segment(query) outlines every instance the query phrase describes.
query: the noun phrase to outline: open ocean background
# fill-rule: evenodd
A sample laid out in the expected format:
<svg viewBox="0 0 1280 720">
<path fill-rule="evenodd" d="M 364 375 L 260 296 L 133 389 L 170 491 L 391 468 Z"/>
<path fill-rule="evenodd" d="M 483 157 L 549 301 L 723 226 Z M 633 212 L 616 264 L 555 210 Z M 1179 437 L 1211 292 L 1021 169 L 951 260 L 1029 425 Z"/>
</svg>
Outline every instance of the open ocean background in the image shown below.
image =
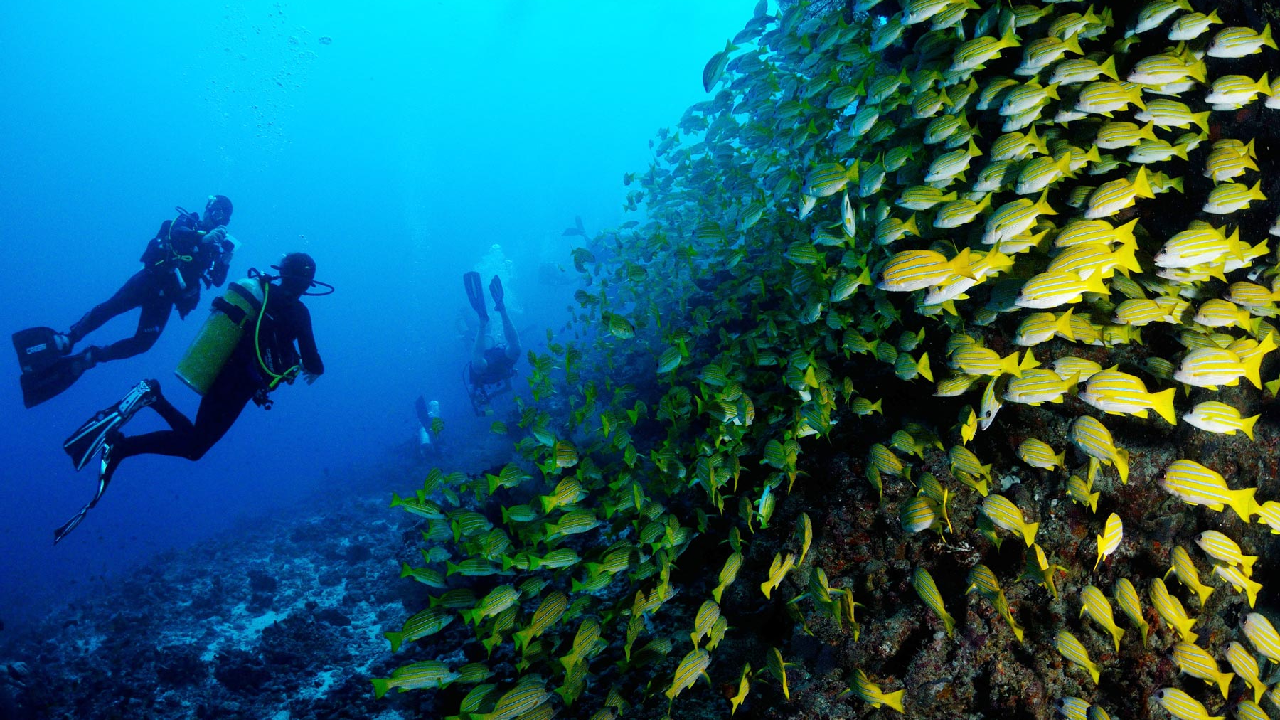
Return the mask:
<svg viewBox="0 0 1280 720">
<path fill-rule="evenodd" d="M 469 351 L 461 277 L 499 243 L 513 273 L 507 290 L 521 310 L 514 319 L 528 349 L 546 341 L 545 327 L 561 328 L 571 288 L 538 285 L 540 263 L 569 263 L 564 229 L 580 214 L 590 233 L 622 221 L 622 174 L 647 168 L 649 138 L 702 98 L 701 67 L 751 15 L 746 0 L 573 3 L 502 1 L 472 3 L 383 2 L 359 7 L 344 3 L 7 3 L 0 7 L 0 162 L 0 312 L 8 333 L 39 324 L 63 330 L 135 273 L 144 245 L 177 204 L 200 212 L 209 193 L 227 194 L 236 207 L 229 231 L 241 241 L 230 279 L 301 249 L 317 258 L 320 279 L 338 287 L 335 296 L 307 300 L 327 372 L 316 385 L 284 388 L 270 413 L 249 407 L 229 434 L 198 464 L 161 456 L 130 459 L 84 524 L 55 549 L 51 532 L 90 498 L 95 486 L 93 466 L 76 475 L 59 445 L 71 430 L 144 377 L 158 377 L 176 406 L 193 416 L 198 398 L 171 374 L 218 290 L 204 290 L 200 308 L 183 321 L 174 314 L 158 344 L 144 355 L 94 368 L 66 393 L 33 410 L 23 410 L 13 360 L 0 400 L 0 620 L 11 633 L 40 617 L 52 601 L 83 593 L 165 550 L 185 547 L 259 516 L 296 514 L 317 491 L 339 496 L 391 454 L 407 452 L 418 431 L 411 403 L 418 394 L 440 400 L 450 437 L 487 436 L 490 419 L 472 416 L 459 377 Z M 102 345 L 134 333 L 136 311 L 113 321 L 85 341 Z M 160 427 L 160 419 L 145 411 L 129 427 L 131 433 Z M 416 484 L 412 478 L 387 477 L 387 492 Z"/>
</svg>

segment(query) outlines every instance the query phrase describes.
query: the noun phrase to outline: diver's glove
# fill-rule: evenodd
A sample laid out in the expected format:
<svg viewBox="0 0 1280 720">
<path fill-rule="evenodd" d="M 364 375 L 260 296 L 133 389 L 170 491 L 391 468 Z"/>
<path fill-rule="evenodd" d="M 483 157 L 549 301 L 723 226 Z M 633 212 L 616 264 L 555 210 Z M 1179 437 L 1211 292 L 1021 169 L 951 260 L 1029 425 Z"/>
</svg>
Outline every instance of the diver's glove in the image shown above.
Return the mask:
<svg viewBox="0 0 1280 720">
<path fill-rule="evenodd" d="M 227 236 L 227 231 L 225 226 L 219 226 L 209 231 L 203 236 L 203 241 L 208 243 L 221 245 L 223 241 Z"/>
</svg>

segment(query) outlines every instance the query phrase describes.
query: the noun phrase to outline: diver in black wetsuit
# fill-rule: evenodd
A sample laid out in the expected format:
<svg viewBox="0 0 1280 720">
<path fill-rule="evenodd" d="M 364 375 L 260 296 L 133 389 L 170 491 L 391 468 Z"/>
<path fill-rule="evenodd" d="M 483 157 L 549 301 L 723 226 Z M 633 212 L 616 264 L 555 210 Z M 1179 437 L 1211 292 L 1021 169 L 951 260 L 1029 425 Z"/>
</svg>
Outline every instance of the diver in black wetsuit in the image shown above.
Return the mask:
<svg viewBox="0 0 1280 720">
<path fill-rule="evenodd" d="M 150 240 L 140 260 L 144 267 L 134 275 L 109 299 L 90 310 L 64 334 L 45 328 L 34 328 L 15 335 L 14 339 L 22 361 L 25 351 L 34 363 L 23 362 L 22 384 L 25 404 L 29 407 L 45 402 L 70 387 L 83 372 L 102 362 L 130 357 L 149 350 L 158 339 L 175 307 L 183 319 L 199 304 L 202 281 L 206 287 L 223 285 L 228 275 L 232 255 L 237 243 L 225 230 L 233 209 L 229 199 L 220 194 L 209 197 L 203 216 L 178 208 L 178 217 L 164 222 L 154 238 Z M 90 346 L 71 356 L 73 346 L 109 320 L 135 308 L 141 309 L 136 332 L 133 336 L 105 346 Z"/>
<path fill-rule="evenodd" d="M 315 275 L 315 262 L 305 253 L 292 253 L 281 262 L 278 282 L 272 283 L 256 344 L 254 333 L 246 333 L 202 400 L 194 424 L 158 393 L 152 406 L 173 429 L 134 436 L 109 438 L 103 452 L 102 475 L 108 479 L 124 458 L 142 454 L 161 454 L 199 460 L 230 428 L 250 399 L 264 405 L 274 379 L 301 365 L 302 375 L 309 385 L 325 370 L 318 353 L 312 329 L 310 313 L 299 299 L 312 285 Z"/>
<path fill-rule="evenodd" d="M 480 323 L 471 359 L 466 369 L 467 387 L 473 407 L 478 415 L 483 413 L 493 396 L 510 389 L 510 380 L 515 374 L 515 366 L 520 356 L 521 348 L 518 335 L 506 311 L 502 283 L 496 275 L 490 282 L 490 292 L 494 301 L 494 309 L 501 315 L 505 346 L 487 347 L 489 317 L 486 310 L 479 274 L 474 272 L 464 274 L 464 284 L 469 300 L 479 317 Z"/>
<path fill-rule="evenodd" d="M 198 460 L 226 434 L 250 400 L 270 408 L 268 393 L 282 381 L 291 382 L 299 372 L 309 385 L 325 370 L 318 353 L 312 329 L 310 312 L 299 298 L 315 285 L 325 285 L 314 280 L 316 269 L 313 259 L 305 253 L 290 253 L 276 268 L 280 273 L 278 277 L 262 276 L 265 302 L 259 320 L 251 322 L 201 400 L 194 423 L 161 395 L 158 382 L 150 379 L 139 384 L 137 397 L 128 399 L 129 410 L 124 417 L 101 413 L 85 425 L 89 433 L 105 427 L 103 440 L 95 446 L 102 448 L 98 494 L 77 516 L 55 532 L 55 542 L 61 540 L 101 498 L 120 463 L 126 458 L 142 454 L 159 454 Z M 119 429 L 139 407 L 152 406 L 172 429 L 126 437 Z"/>
</svg>

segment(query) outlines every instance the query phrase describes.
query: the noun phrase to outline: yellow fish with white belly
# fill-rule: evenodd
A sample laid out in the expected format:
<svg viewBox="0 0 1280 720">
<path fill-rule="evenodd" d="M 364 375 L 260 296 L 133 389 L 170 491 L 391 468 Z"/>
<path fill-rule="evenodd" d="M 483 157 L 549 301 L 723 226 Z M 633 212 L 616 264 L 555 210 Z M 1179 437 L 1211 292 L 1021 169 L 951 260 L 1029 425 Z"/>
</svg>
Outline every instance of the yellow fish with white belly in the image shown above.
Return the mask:
<svg viewBox="0 0 1280 720">
<path fill-rule="evenodd" d="M 1126 414 L 1146 418 L 1148 409 L 1154 410 L 1170 424 L 1177 424 L 1173 404 L 1175 389 L 1152 393 L 1148 392 L 1142 380 L 1112 367 L 1093 375 L 1078 396 L 1084 402 L 1109 414 Z"/>
</svg>

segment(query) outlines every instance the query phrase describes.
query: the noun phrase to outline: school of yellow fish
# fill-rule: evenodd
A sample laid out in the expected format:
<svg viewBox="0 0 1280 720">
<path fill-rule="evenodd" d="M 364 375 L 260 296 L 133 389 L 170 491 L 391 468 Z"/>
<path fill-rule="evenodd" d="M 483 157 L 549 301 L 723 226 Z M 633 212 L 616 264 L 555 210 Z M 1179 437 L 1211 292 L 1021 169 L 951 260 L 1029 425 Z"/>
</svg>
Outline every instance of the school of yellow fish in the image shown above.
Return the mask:
<svg viewBox="0 0 1280 720">
<path fill-rule="evenodd" d="M 572 253 L 584 283 L 571 310 L 576 339 L 530 355 L 532 399 L 520 401 L 519 460 L 481 479 L 433 471 L 417 494 L 392 503 L 425 520 L 423 563 L 400 573 L 433 589 L 430 606 L 387 635 L 393 651 L 452 628 L 471 627 L 488 663 L 415 662 L 374 683 L 376 693 L 470 685 L 456 718 L 632 717 L 721 703 L 729 716 L 756 702 L 782 717 L 798 692 L 818 693 L 786 643 L 720 659 L 722 643 L 757 643 L 734 629 L 762 606 L 779 606 L 800 633 L 849 636 L 892 622 L 932 627 L 956 643 L 973 617 L 1000 617 L 983 642 L 1020 644 L 1066 691 L 1029 711 L 1092 720 L 1118 713 L 1189 720 L 1280 713 L 1280 636 L 1258 598 L 1267 591 L 1253 566 L 1280 528 L 1280 493 L 1267 500 L 1261 478 L 1217 463 L 1208 443 L 1256 443 L 1257 409 L 1280 389 L 1262 375 L 1273 349 L 1280 275 L 1267 235 L 1279 235 L 1254 139 L 1227 134 L 1280 109 L 1280 72 L 1260 72 L 1280 57 L 1270 29 L 1234 25 L 1208 3 L 1162 0 L 1125 4 L 960 0 L 854 0 L 850 12 L 761 2 L 744 30 L 706 63 L 702 81 L 711 98 L 688 109 L 675 131 L 660 131 L 649 170 L 624 177 L 628 208 L 643 215 Z M 832 583 L 822 529 L 835 483 L 803 458 L 818 443 L 856 449 L 869 490 L 845 499 L 896 519 L 892 532 L 918 562 L 872 593 L 850 565 Z M 844 670 L 849 716 L 877 707 L 920 717 L 949 717 L 987 710 L 929 700 L 870 661 Z M 1165 660 L 1167 685 L 1141 691 L 1120 675 L 1139 656 Z M 1158 536 L 1152 508 L 1189 515 L 1187 536 Z M 1027 572 L 997 574 L 994 559 L 1011 536 Z M 985 561 L 958 568 L 934 551 L 961 545 Z M 1065 621 L 1046 627 L 1031 602 L 1068 609 Z M 716 676 L 713 698 L 682 693 Z M 934 578 L 964 572 L 961 595 Z M 1188 450 L 1153 467 L 1159 446 Z M 1205 630 L 1216 617 L 1236 619 L 1228 633 Z M 697 558 L 681 557 L 696 539 L 708 537 Z M 1142 454 L 1115 438 L 1142 438 Z"/>
</svg>

